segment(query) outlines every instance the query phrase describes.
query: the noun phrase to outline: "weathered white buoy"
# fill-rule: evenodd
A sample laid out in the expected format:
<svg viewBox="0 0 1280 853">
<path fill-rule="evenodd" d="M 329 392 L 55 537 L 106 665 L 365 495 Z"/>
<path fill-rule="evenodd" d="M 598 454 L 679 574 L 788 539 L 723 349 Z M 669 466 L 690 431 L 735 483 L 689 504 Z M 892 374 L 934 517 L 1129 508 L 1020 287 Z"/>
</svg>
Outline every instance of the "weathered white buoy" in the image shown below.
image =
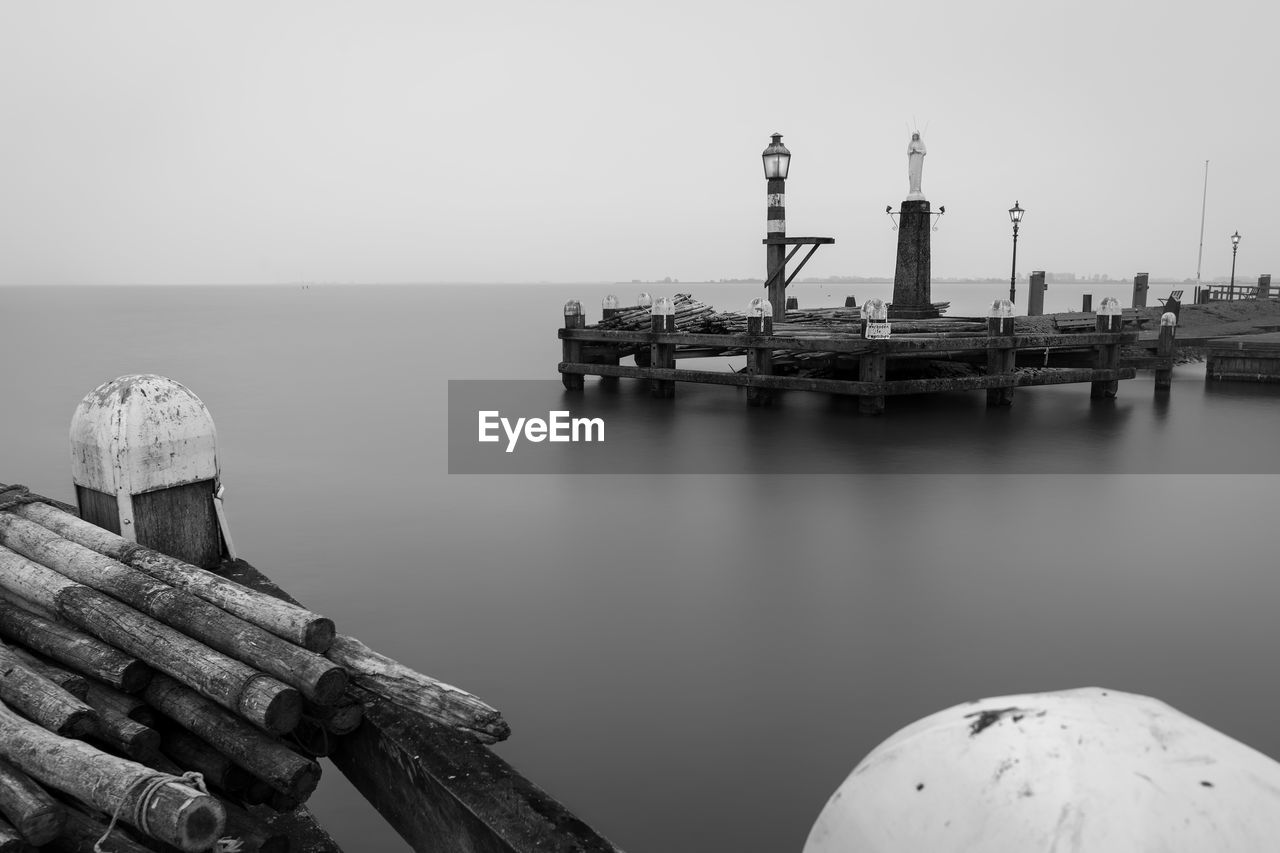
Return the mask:
<svg viewBox="0 0 1280 853">
<path fill-rule="evenodd" d="M 156 375 L 126 375 L 101 385 L 82 400 L 73 415 L 70 432 L 73 479 L 82 518 L 138 543 L 202 567 L 216 566 L 223 550 L 215 498 L 219 476 L 214 423 L 206 407 L 196 395 L 178 382 Z"/>
<path fill-rule="evenodd" d="M 1153 698 L 1095 687 L 1060 692 L 999 697 L 958 705 L 925 718 L 899 731 L 865 757 L 828 801 L 809 834 L 803 853 L 868 853 L 916 851 L 1091 851 L 1253 851 L 1274 849 L 1280 834 L 1280 763 Z"/>
</svg>

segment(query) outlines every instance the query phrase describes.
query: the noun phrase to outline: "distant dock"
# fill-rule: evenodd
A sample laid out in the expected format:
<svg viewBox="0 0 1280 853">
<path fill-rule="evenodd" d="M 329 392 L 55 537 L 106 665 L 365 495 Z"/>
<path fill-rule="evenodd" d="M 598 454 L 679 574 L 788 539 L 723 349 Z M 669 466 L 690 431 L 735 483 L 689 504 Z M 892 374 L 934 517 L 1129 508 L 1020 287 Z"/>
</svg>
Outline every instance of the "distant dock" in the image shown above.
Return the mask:
<svg viewBox="0 0 1280 853">
<path fill-rule="evenodd" d="M 1139 368 L 1155 369 L 1157 389 L 1168 390 L 1174 357 L 1174 325 L 1162 325 L 1152 341 L 1138 341 L 1142 326 L 1160 322 L 1157 312 L 1121 308 L 1111 299 L 1097 313 L 1064 315 L 1065 328 L 1056 328 L 1051 317 L 1022 318 L 995 316 L 986 318 L 880 319 L 870 306 L 787 312 L 783 322 L 774 323 L 769 317 L 717 313 L 688 295 L 679 295 L 674 302 L 654 309 L 644 305 L 607 309 L 600 323 L 588 326 L 577 302 L 569 302 L 559 335 L 564 353 L 558 368 L 566 388 L 581 389 L 586 375 L 647 380 L 655 396 L 672 397 L 679 382 L 746 387 L 749 405 L 768 405 L 781 390 L 801 390 L 858 397 L 861 413 L 882 414 L 887 396 L 985 389 L 989 406 L 1010 406 L 1015 388 L 1089 382 L 1091 398 L 1115 397 L 1120 381 L 1134 378 Z M 746 368 L 733 371 L 676 368 L 679 358 L 746 355 Z M 1137 354 L 1139 346 L 1155 349 L 1155 354 Z M 635 365 L 621 363 L 631 355 Z"/>
</svg>

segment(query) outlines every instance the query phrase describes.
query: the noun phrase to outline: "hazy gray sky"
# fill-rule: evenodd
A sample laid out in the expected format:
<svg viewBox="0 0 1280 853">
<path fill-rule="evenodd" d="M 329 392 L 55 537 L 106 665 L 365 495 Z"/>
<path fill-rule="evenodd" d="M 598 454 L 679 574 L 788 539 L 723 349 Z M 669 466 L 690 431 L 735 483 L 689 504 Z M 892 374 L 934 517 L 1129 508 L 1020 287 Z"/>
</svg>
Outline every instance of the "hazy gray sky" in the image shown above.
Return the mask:
<svg viewBox="0 0 1280 853">
<path fill-rule="evenodd" d="M 788 189 L 788 233 L 836 237 L 805 269 L 805 275 L 892 274 L 896 239 L 883 208 L 905 198 L 908 126 L 918 125 L 928 146 L 922 187 L 935 208 L 948 207 L 933 242 L 934 275 L 1007 276 L 1011 238 L 1007 210 L 1017 199 L 1027 211 L 1019 239 L 1019 269 L 1195 277 L 1205 159 L 1210 161 L 1203 277 L 1229 272 L 1231 231 L 1242 232 L 1237 276 L 1279 271 L 1280 163 L 1275 100 L 1277 8 L 1273 3 L 1041 2 L 780 2 L 493 0 L 486 2 L 5 2 L 0 9 L 0 284 L 61 282 L 502 281 L 760 276 L 764 268 L 765 188 L 759 154 L 776 131 L 794 153 Z"/>
</svg>

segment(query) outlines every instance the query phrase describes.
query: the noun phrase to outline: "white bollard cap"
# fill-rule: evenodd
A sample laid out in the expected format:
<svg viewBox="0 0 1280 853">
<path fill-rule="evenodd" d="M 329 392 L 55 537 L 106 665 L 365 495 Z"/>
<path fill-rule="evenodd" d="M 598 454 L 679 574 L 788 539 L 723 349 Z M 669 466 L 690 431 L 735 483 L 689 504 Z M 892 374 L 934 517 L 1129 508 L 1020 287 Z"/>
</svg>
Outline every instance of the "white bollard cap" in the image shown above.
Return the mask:
<svg viewBox="0 0 1280 853">
<path fill-rule="evenodd" d="M 958 705 L 925 718 L 894 734 L 862 760 L 827 803 L 810 832 L 803 853 L 886 853 L 896 851 L 1007 851 L 1272 850 L 1280 833 L 1280 763 L 1153 698 L 1098 687 L 1001 697 Z"/>
<path fill-rule="evenodd" d="M 197 396 L 178 382 L 156 375 L 126 375 L 106 383 L 89 393 L 80 403 L 73 416 L 70 431 L 73 481 L 75 485 L 116 497 L 120 513 L 121 535 L 135 541 L 131 497 L 142 493 L 207 480 L 218 480 L 215 428 L 207 408 Z"/>
</svg>

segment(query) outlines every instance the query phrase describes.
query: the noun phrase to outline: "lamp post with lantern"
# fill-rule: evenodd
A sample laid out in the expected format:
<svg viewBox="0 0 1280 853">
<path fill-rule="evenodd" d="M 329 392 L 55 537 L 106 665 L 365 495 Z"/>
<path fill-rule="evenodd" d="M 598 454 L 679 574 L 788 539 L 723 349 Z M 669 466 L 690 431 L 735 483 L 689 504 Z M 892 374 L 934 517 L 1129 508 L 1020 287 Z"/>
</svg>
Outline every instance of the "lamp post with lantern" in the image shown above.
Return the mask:
<svg viewBox="0 0 1280 853">
<path fill-rule="evenodd" d="M 768 300 L 772 307 L 774 321 L 781 321 L 784 315 L 786 298 L 785 255 L 786 245 L 782 241 L 786 236 L 785 211 L 785 183 L 788 173 L 791 154 L 782 142 L 782 134 L 773 133 L 771 142 L 762 153 L 763 168 L 767 182 L 767 206 L 766 259 Z"/>
<path fill-rule="evenodd" d="M 1235 298 L 1234 287 L 1234 281 L 1236 262 L 1236 256 L 1241 236 L 1237 230 L 1231 237 L 1232 245 L 1232 264 L 1229 291 L 1229 298 L 1233 300 Z"/>
<path fill-rule="evenodd" d="M 1019 224 L 1025 212 L 1016 200 L 1014 207 L 1009 209 L 1009 215 L 1013 225 L 1013 250 L 1011 280 L 1009 298 L 1011 303 L 1015 302 L 1016 268 L 1016 255 Z"/>
</svg>

